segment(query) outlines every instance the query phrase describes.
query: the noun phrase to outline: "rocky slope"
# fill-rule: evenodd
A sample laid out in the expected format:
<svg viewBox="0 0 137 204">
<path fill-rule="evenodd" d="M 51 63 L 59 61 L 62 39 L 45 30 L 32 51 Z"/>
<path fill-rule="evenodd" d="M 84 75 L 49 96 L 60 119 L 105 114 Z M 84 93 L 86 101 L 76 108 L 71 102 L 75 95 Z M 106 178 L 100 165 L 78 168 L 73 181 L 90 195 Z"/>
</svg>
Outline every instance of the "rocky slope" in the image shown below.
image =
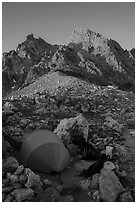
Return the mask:
<svg viewBox="0 0 137 204">
<path fill-rule="evenodd" d="M 74 201 L 118 201 L 134 201 L 134 152 L 130 151 L 134 149 L 134 136 L 130 132 L 134 130 L 134 94 L 130 92 L 118 90 L 116 87 L 108 86 L 98 86 L 77 78 L 78 77 L 67 76 L 58 72 L 55 73 L 51 73 L 42 77 L 36 82 L 16 92 L 3 102 L 3 135 L 6 141 L 6 145 L 8 150 L 8 154 L 14 156 L 19 160 L 19 151 L 21 144 L 24 139 L 24 136 L 36 129 L 46 128 L 54 132 L 60 136 L 70 152 L 73 159 L 70 165 L 61 175 L 61 183 L 58 179 L 58 175 L 40 175 L 42 180 L 49 179 L 46 189 L 41 191 L 38 197 L 33 193 L 32 200 L 36 198 L 36 201 L 56 201 L 64 199 L 69 202 Z M 82 138 L 79 130 L 81 130 L 81 125 L 79 121 L 79 126 L 70 125 L 70 121 L 73 124 L 76 119 L 80 115 L 85 117 L 87 121 L 86 130 L 83 129 L 87 136 L 88 131 L 88 138 L 96 147 L 101 152 L 105 152 L 111 156 L 111 162 L 113 162 L 113 168 L 112 172 L 102 171 L 95 180 L 90 178 L 85 179 L 84 177 L 80 176 L 81 171 L 88 168 L 93 161 L 88 161 L 84 160 L 80 150 Z M 12 187 L 10 197 L 12 200 L 19 199 L 12 195 L 16 188 Z M 18 193 L 22 195 L 22 185 L 17 185 L 18 189 Z M 75 144 L 73 143 L 68 144 L 70 140 L 70 138 L 75 138 Z M 128 133 L 128 142 L 125 136 L 125 132 Z M 133 139 L 133 143 L 129 149 L 129 144 Z M 108 176 L 108 172 L 110 177 L 106 181 L 106 173 Z M 29 202 L 29 198 L 24 196 L 22 199 L 27 199 Z M 28 188 L 24 192 L 28 195 Z M 107 164 L 110 169 L 111 164 Z M 109 186 L 109 188 L 104 188 L 104 186 Z M 119 178 L 115 177 L 115 173 Z M 5 194 L 9 196 L 9 192 Z M 121 184 L 119 183 L 118 179 L 120 180 Z"/>
<path fill-rule="evenodd" d="M 112 40 L 108 40 L 99 34 L 88 30 L 84 31 L 77 30 L 72 37 L 71 42 L 66 46 L 54 46 L 50 45 L 41 39 L 36 39 L 30 34 L 24 42 L 18 46 L 17 50 L 12 52 L 3 54 L 3 96 L 2 113 L 3 135 L 2 140 L 3 152 L 3 201 L 26 201 L 61 202 L 112 201 L 130 202 L 134 201 L 135 189 L 135 173 L 134 148 L 135 138 L 134 131 L 135 127 L 134 64 L 134 50 L 128 51 L 121 48 L 119 44 Z M 58 174 L 42 174 L 38 172 L 33 172 L 20 164 L 19 155 L 20 147 L 25 137 L 31 132 L 40 128 L 48 129 L 52 131 L 60 137 L 70 153 L 72 159 L 70 164 L 60 175 L 60 180 Z M 94 163 L 93 158 L 97 157 L 95 149 L 109 157 L 102 169 L 89 178 L 84 178 L 81 173 Z M 89 162 L 84 156 L 83 144 L 86 139 L 95 151 L 87 151 Z M 37 186 L 34 185 L 37 180 Z"/>
</svg>

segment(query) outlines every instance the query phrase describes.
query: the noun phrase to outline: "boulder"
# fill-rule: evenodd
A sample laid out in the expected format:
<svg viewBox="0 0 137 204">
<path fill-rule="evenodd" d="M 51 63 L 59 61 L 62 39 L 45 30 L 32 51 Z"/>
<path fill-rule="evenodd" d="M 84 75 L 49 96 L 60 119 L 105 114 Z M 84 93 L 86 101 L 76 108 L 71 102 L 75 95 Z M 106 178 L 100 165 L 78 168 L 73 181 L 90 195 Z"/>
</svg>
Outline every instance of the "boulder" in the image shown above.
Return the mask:
<svg viewBox="0 0 137 204">
<path fill-rule="evenodd" d="M 6 177 L 10 182 L 10 179 L 12 175 L 9 171 L 6 175 Z"/>
<path fill-rule="evenodd" d="M 43 182 L 43 188 L 45 189 L 52 186 L 52 182 L 48 179 L 44 179 Z"/>
<path fill-rule="evenodd" d="M 12 186 L 9 186 L 2 188 L 2 193 L 11 193 L 9 192 L 13 191 L 13 187 Z"/>
<path fill-rule="evenodd" d="M 101 198 L 104 202 L 115 202 L 117 199 L 120 193 L 124 192 L 125 189 L 124 189 L 122 185 L 113 171 L 109 170 L 103 168 L 101 171 L 99 179 L 99 187 Z"/>
<path fill-rule="evenodd" d="M 77 145 L 80 145 L 82 141 L 87 141 L 88 137 L 89 125 L 87 120 L 81 115 L 78 116 L 73 118 L 66 119 L 66 118 L 62 120 L 54 131 L 54 133 L 55 133 L 61 138 L 65 145 L 67 145 L 71 143 L 73 143 Z"/>
<path fill-rule="evenodd" d="M 82 173 L 84 169 L 85 170 L 89 168 L 95 161 L 89 161 L 83 160 L 79 160 L 75 162 L 77 163 L 74 164 L 74 169 L 75 167 L 76 171 L 81 173 L 81 171 Z"/>
<path fill-rule="evenodd" d="M 112 157 L 112 153 L 114 148 L 111 146 L 106 146 L 106 150 L 105 151 L 106 155 L 110 157 L 111 159 Z"/>
<path fill-rule="evenodd" d="M 115 165 L 110 161 L 107 161 L 105 162 L 103 167 L 105 168 L 103 169 L 110 170 L 114 170 L 115 169 Z"/>
<path fill-rule="evenodd" d="M 32 199 L 34 195 L 34 191 L 30 188 L 20 188 L 22 189 L 15 190 L 10 194 L 15 198 L 17 202 L 28 201 L 32 200 Z"/>
<path fill-rule="evenodd" d="M 85 191 L 91 190 L 90 189 L 91 183 L 91 179 L 86 179 L 80 182 L 80 187 Z"/>
<path fill-rule="evenodd" d="M 14 198 L 10 195 L 7 195 L 5 198 L 4 202 L 12 202 Z"/>
<path fill-rule="evenodd" d="M 13 184 L 20 182 L 19 181 L 19 176 L 12 174 L 14 175 L 11 175 L 10 179 L 10 183 Z"/>
<path fill-rule="evenodd" d="M 14 173 L 14 175 L 19 175 L 23 172 L 24 168 L 24 166 L 22 165 L 18 167 Z"/>
<path fill-rule="evenodd" d="M 12 184 L 13 188 L 17 190 L 18 189 L 23 188 L 23 185 L 20 183 L 14 183 Z"/>
<path fill-rule="evenodd" d="M 20 177 L 20 182 L 21 184 L 25 184 L 27 181 L 27 176 L 25 174 L 21 174 Z"/>
<path fill-rule="evenodd" d="M 27 126 L 30 121 L 29 119 L 21 119 L 20 124 L 21 128 L 25 128 Z"/>
<path fill-rule="evenodd" d="M 12 173 L 18 168 L 19 164 L 17 160 L 15 160 L 17 159 L 11 156 L 10 156 L 8 157 L 4 160 L 4 161 L 2 165 L 2 169 L 4 172 L 8 172 Z"/>
<path fill-rule="evenodd" d="M 28 168 L 25 169 L 25 174 L 27 177 L 27 182 L 25 184 L 26 187 L 28 188 L 32 187 L 31 188 L 36 191 L 39 190 L 40 186 L 41 188 L 40 176 L 37 174 L 36 174 Z"/>
<path fill-rule="evenodd" d="M 133 199 L 133 198 L 130 192 L 126 192 L 122 194 L 121 194 L 119 198 L 119 201 L 122 202 L 134 202 Z"/>
</svg>

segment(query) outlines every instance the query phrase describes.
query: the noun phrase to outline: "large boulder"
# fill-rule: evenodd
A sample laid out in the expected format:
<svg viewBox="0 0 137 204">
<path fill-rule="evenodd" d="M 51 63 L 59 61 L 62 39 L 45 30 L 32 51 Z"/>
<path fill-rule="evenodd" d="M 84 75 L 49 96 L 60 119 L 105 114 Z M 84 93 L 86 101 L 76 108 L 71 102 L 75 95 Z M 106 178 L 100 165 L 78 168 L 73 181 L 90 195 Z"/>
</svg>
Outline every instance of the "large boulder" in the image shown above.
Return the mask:
<svg viewBox="0 0 137 204">
<path fill-rule="evenodd" d="M 58 135 L 62 140 L 65 145 L 67 145 L 73 143 L 80 146 L 83 142 L 87 142 L 88 137 L 89 125 L 87 120 L 81 115 L 78 116 L 73 118 L 66 119 L 66 118 L 62 120 L 54 131 L 54 133 Z"/>
<path fill-rule="evenodd" d="M 99 186 L 101 198 L 104 202 L 115 202 L 117 199 L 120 193 L 124 192 L 124 189 L 122 185 L 113 171 L 109 170 L 103 168 L 101 171 L 101 173 L 99 179 Z"/>
</svg>

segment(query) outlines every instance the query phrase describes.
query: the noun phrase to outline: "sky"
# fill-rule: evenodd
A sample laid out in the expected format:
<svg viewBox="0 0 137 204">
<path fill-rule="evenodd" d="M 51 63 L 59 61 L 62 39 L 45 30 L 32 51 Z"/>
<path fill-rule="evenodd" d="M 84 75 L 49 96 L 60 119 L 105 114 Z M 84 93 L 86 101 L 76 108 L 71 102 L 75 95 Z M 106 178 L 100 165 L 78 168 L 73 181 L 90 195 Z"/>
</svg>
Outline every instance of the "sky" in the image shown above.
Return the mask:
<svg viewBox="0 0 137 204">
<path fill-rule="evenodd" d="M 77 28 L 88 28 L 99 33 L 108 38 L 115 40 L 125 49 L 129 50 L 135 47 L 135 6 L 134 2 L 3 2 L 2 5 L 2 52 L 7 52 L 16 48 L 18 44 L 24 41 L 27 35 L 33 33 L 34 36 L 43 38 L 46 41 L 51 44 L 67 44 L 69 41 L 73 31 Z"/>
</svg>

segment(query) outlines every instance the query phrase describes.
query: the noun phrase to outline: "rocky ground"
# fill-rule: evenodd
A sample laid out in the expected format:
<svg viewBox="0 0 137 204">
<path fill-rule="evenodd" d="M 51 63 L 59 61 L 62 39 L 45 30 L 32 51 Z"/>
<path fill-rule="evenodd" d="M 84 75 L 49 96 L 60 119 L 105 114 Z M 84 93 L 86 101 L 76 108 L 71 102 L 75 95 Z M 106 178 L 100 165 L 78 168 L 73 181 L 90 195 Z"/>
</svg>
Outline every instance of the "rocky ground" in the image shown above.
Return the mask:
<svg viewBox="0 0 137 204">
<path fill-rule="evenodd" d="M 85 201 L 127 201 L 131 202 L 135 200 L 135 146 L 135 126 L 134 93 L 129 91 L 123 91 L 114 86 L 100 86 L 92 84 L 86 81 L 73 76 L 67 76 L 57 71 L 43 76 L 37 81 L 27 87 L 12 93 L 3 99 L 3 185 L 2 196 L 3 201 L 39 201 L 52 202 L 56 201 L 60 202 Z M 55 132 L 62 140 L 68 149 L 71 155 L 71 164 L 60 174 L 43 174 L 38 172 L 34 172 L 29 169 L 22 166 L 19 159 L 19 152 L 22 142 L 27 135 L 34 130 L 40 128 L 48 129 Z M 100 172 L 95 174 L 91 177 L 87 178 L 80 176 L 81 172 L 89 167 L 94 162 L 92 159 L 88 161 L 84 159 L 80 141 L 82 138 L 87 139 L 101 152 L 109 156 L 109 161 L 106 162 Z"/>
</svg>

